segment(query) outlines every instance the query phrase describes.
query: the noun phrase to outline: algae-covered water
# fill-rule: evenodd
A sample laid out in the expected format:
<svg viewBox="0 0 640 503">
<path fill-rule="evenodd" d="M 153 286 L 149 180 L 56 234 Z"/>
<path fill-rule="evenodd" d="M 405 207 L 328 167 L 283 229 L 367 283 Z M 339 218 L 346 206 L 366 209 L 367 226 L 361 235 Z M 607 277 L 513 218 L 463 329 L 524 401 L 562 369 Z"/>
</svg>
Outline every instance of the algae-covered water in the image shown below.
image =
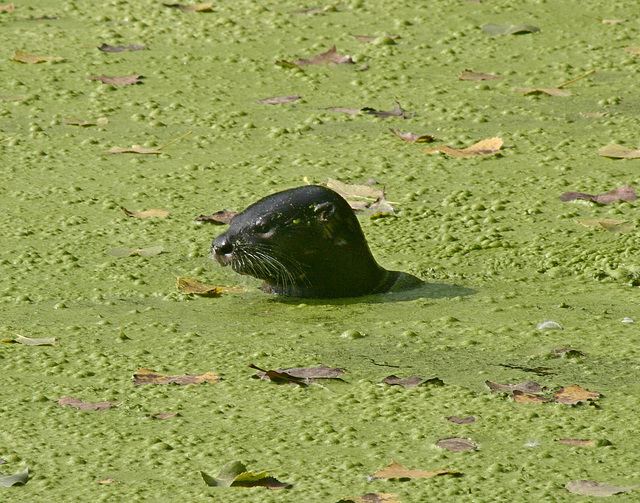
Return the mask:
<svg viewBox="0 0 640 503">
<path fill-rule="evenodd" d="M 627 487 L 640 484 L 640 445 L 635 426 L 640 408 L 639 260 L 638 229 L 616 232 L 577 225 L 576 220 L 609 218 L 640 225 L 636 202 L 562 202 L 557 197 L 568 190 L 599 194 L 626 184 L 640 186 L 639 160 L 612 160 L 596 154 L 607 143 L 637 148 L 639 57 L 622 48 L 640 45 L 636 2 L 457 0 L 415 2 L 359 0 L 328 4 L 268 0 L 214 2 L 213 12 L 185 12 L 154 1 L 76 1 L 16 2 L 15 10 L 0 15 L 0 198 L 0 326 L 2 337 L 57 338 L 56 346 L 0 345 L 0 472 L 11 475 L 30 468 L 27 485 L 0 488 L 0 501 L 122 501 L 335 502 L 369 493 L 395 493 L 400 502 L 562 502 L 585 498 L 563 489 L 570 480 L 587 480 Z M 277 299 L 258 290 L 259 282 L 218 266 L 209 256 L 210 241 L 225 228 L 193 221 L 224 207 L 238 210 L 273 192 L 304 184 L 304 178 L 316 183 L 332 178 L 355 184 L 374 177 L 397 205 L 395 217 L 360 220 L 374 254 L 383 266 L 412 273 L 429 283 L 420 293 L 328 301 Z M 596 400 L 571 406 L 558 403 L 523 404 L 489 390 L 484 381 L 515 384 L 529 379 L 552 389 L 576 384 L 602 395 Z M 214 475 L 229 461 L 242 461 L 252 473 L 273 468 L 276 479 L 295 485 L 289 489 L 207 487 L 199 471 Z M 304 387 L 253 380 L 249 363 L 265 369 L 326 365 L 345 369 L 342 380 Z M 169 375 L 216 372 L 222 381 L 197 385 L 133 385 L 133 375 L 141 366 Z M 460 159 L 420 151 L 434 144 L 464 147 L 494 136 L 505 140 L 501 156 Z M 243 284 L 247 291 L 208 299 L 178 292 L 174 273 L 221 285 Z M 406 481 L 367 479 L 393 460 L 411 469 L 455 471 L 459 474 Z M 274 64 L 324 53 L 334 45 L 356 63 L 293 69 Z M 394 109 L 396 101 L 414 117 L 408 119 L 328 111 L 327 107 Z M 563 88 L 572 96 L 522 95 L 514 86 L 551 88 L 591 71 L 596 72 Z M 114 401 L 122 404 L 104 411 L 81 411 L 55 402 L 66 395 L 88 402 Z M 538 32 L 493 37 L 480 29 L 488 23 L 537 26 Z M 441 379 L 413 389 L 378 384 L 390 375 Z M 113 146 L 161 147 L 191 131 L 190 135 L 154 154 L 106 154 Z M 479 447 L 473 452 L 450 452 L 435 445 L 449 436 L 469 439 Z M 113 247 L 145 248 L 163 246 L 161 255 L 116 257 L 104 253 Z M 388 130 L 434 135 L 437 143 L 407 145 Z M 11 60 L 16 49 L 65 61 L 30 64 Z M 135 211 L 158 208 L 170 211 L 170 217 L 141 219 L 125 216 L 120 207 Z M 143 75 L 138 85 L 108 85 L 88 77 Z M 473 83 L 457 79 L 465 68 L 502 77 Z M 102 45 L 148 45 L 148 50 L 107 53 L 96 48 Z M 286 105 L 255 104 L 256 100 L 297 94 L 302 98 Z M 595 441 L 595 446 L 575 447 L 555 442 L 564 438 Z M 477 421 L 461 426 L 446 419 L 473 415 Z M 616 501 L 638 501 L 638 490 L 616 496 Z M 66 125 L 69 118 L 104 124 L 89 126 Z M 536 329 L 544 320 L 558 323 L 563 329 Z M 146 415 L 180 412 L 171 419 L 150 419 Z M 356 40 L 358 35 L 379 37 L 370 44 Z M 321 13 L 298 13 L 319 6 Z"/>
</svg>

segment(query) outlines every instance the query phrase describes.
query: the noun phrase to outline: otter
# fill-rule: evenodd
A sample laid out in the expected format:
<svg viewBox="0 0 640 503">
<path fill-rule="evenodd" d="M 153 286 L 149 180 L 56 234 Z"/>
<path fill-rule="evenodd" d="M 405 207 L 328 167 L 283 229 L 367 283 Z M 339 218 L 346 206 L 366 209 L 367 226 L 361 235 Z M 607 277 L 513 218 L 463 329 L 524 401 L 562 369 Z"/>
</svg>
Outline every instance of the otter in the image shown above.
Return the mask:
<svg viewBox="0 0 640 503">
<path fill-rule="evenodd" d="M 418 278 L 404 273 L 384 269 L 376 262 L 369 248 L 358 220 L 348 203 L 335 191 L 322 186 L 308 185 L 272 194 L 252 204 L 233 218 L 227 231 L 214 239 L 211 252 L 215 260 L 223 266 L 230 265 L 234 271 L 264 280 L 262 290 L 276 295 L 304 298 L 333 298 L 354 297 L 413 288 L 423 283 Z"/>
</svg>

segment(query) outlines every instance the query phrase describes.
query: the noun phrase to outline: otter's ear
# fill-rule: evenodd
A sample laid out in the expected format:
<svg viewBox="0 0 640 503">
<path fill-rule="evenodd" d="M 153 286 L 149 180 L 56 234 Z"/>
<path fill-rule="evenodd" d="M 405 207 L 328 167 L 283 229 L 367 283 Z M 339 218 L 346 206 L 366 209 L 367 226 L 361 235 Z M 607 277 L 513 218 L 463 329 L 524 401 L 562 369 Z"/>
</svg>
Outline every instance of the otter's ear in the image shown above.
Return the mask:
<svg viewBox="0 0 640 503">
<path fill-rule="evenodd" d="M 316 205 L 315 204 L 314 211 L 317 216 L 318 220 L 325 222 L 330 220 L 334 214 L 336 210 L 335 205 L 331 202 L 324 202 Z"/>
</svg>

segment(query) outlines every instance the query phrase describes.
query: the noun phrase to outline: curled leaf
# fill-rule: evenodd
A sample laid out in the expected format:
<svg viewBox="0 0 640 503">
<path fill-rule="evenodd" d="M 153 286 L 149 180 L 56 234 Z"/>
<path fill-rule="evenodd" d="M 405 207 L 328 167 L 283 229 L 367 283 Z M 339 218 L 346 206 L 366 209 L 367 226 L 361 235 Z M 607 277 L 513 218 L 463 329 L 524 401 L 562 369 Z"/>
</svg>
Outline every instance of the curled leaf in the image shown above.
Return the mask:
<svg viewBox="0 0 640 503">
<path fill-rule="evenodd" d="M 403 140 L 411 144 L 421 142 L 428 142 L 433 141 L 434 137 L 431 135 L 423 134 L 425 135 L 420 135 L 413 133 L 403 133 L 393 128 L 389 128 L 390 131 Z"/>
<path fill-rule="evenodd" d="M 440 152 L 458 158 L 463 158 L 485 156 L 497 155 L 501 154 L 500 149 L 503 144 L 503 139 L 496 137 L 484 140 L 464 149 L 459 149 L 448 146 L 439 146 L 424 150 L 421 152 L 431 154 L 436 152 Z"/>
<path fill-rule="evenodd" d="M 215 224 L 230 224 L 232 219 L 239 213 L 237 212 L 225 209 L 216 212 L 209 216 L 201 215 L 193 220 L 198 221 L 211 222 Z"/>
<path fill-rule="evenodd" d="M 221 287 L 214 285 L 202 283 L 192 278 L 182 277 L 177 276 L 177 288 L 181 291 L 188 294 L 195 294 L 203 296 L 220 296 L 223 291 Z"/>
<path fill-rule="evenodd" d="M 297 66 L 315 65 L 330 64 L 328 65 L 349 64 L 353 64 L 354 62 L 350 56 L 342 56 L 338 53 L 335 45 L 326 52 L 315 56 L 309 59 L 297 59 L 293 64 Z"/>
<path fill-rule="evenodd" d="M 201 475 L 203 479 L 208 486 L 228 488 L 229 487 L 254 487 L 261 486 L 273 489 L 291 488 L 293 484 L 283 483 L 274 478 L 266 475 L 274 470 L 265 470 L 258 473 L 254 473 L 247 471 L 246 466 L 242 463 L 237 461 L 233 461 L 226 464 L 220 471 L 216 477 L 212 477 L 201 471 Z"/>
<path fill-rule="evenodd" d="M 107 44 L 103 43 L 102 45 L 98 47 L 99 50 L 105 52 L 117 52 L 130 51 L 147 50 L 148 46 L 139 45 L 121 46 L 111 46 Z"/>
<path fill-rule="evenodd" d="M 503 25 L 492 23 L 490 23 L 482 27 L 482 30 L 491 35 L 508 35 L 528 33 L 539 32 L 540 28 L 530 25 Z"/>
<path fill-rule="evenodd" d="M 194 4 L 190 5 L 182 4 L 162 4 L 165 6 L 170 8 L 174 8 L 180 10 L 184 12 L 206 12 L 213 11 L 213 2 L 205 2 L 207 3 Z"/>
<path fill-rule="evenodd" d="M 27 483 L 28 479 L 29 471 L 27 467 L 21 472 L 14 475 L 6 475 L 0 472 L 0 487 L 11 487 L 15 485 L 23 485 Z"/>
<path fill-rule="evenodd" d="M 513 88 L 518 92 L 522 93 L 525 95 L 538 93 L 542 93 L 547 94 L 551 96 L 558 97 L 566 97 L 571 96 L 571 92 L 556 88 L 536 88 L 518 87 Z"/>
<path fill-rule="evenodd" d="M 577 199 L 582 199 L 598 203 L 599 204 L 609 204 L 616 201 L 635 201 L 637 197 L 635 190 L 631 185 L 625 185 L 620 187 L 599 195 L 594 195 L 578 192 L 567 192 L 558 197 L 560 200 L 565 202 Z"/>
</svg>

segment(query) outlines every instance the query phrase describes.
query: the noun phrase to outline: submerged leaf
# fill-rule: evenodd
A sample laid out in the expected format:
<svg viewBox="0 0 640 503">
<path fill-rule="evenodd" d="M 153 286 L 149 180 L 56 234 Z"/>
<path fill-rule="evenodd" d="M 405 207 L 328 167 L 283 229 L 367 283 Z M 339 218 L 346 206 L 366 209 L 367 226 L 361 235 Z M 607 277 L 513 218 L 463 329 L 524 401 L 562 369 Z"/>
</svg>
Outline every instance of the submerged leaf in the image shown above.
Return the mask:
<svg viewBox="0 0 640 503">
<path fill-rule="evenodd" d="M 68 405 L 79 410 L 95 410 L 100 412 L 108 409 L 113 406 L 120 406 L 121 403 L 106 401 L 94 403 L 83 402 L 82 400 L 76 398 L 70 397 L 65 397 L 55 400 L 55 401 L 61 405 Z"/>
<path fill-rule="evenodd" d="M 16 50 L 12 58 L 11 59 L 15 61 L 24 63 L 33 64 L 44 62 L 58 62 L 65 61 L 65 58 L 59 57 L 43 57 L 20 50 Z"/>
<path fill-rule="evenodd" d="M 544 93 L 552 96 L 559 97 L 566 97 L 571 96 L 571 93 L 562 89 L 556 88 L 534 88 L 518 87 L 513 88 L 518 92 L 522 93 L 525 95 L 537 93 Z"/>
<path fill-rule="evenodd" d="M 23 485 L 27 483 L 28 479 L 29 471 L 27 467 L 21 472 L 14 475 L 6 475 L 0 472 L 0 487 L 11 487 L 15 485 Z"/>
<path fill-rule="evenodd" d="M 248 472 L 244 464 L 237 461 L 233 461 L 228 463 L 222 468 L 217 476 L 213 477 L 201 471 L 201 475 L 203 479 L 208 486 L 229 488 L 227 487 L 255 487 L 260 486 L 275 489 L 290 488 L 293 484 L 283 483 L 274 478 L 266 475 L 275 470 L 267 470 L 257 473 Z"/>
<path fill-rule="evenodd" d="M 458 472 L 443 469 L 430 472 L 424 471 L 422 470 L 408 469 L 393 460 L 390 465 L 374 474 L 371 478 L 378 479 L 404 479 L 427 478 L 438 475 L 457 474 Z"/>
<path fill-rule="evenodd" d="M 134 381 L 134 385 L 159 384 L 164 385 L 172 383 L 183 385 L 195 385 L 207 382 L 214 383 L 219 382 L 221 378 L 211 371 L 201 374 L 167 375 L 159 374 L 147 368 L 144 367 L 137 370 L 133 375 Z"/>
<path fill-rule="evenodd" d="M 503 144 L 503 139 L 496 137 L 484 140 L 464 149 L 459 149 L 448 146 L 439 146 L 421 151 L 424 153 L 430 153 L 441 152 L 453 157 L 462 158 L 497 155 L 501 154 L 500 149 Z"/>
<path fill-rule="evenodd" d="M 626 232 L 631 230 L 635 228 L 635 224 L 631 223 L 627 224 L 627 220 L 604 219 L 600 219 L 588 220 L 579 219 L 575 221 L 580 225 L 587 227 L 595 227 L 604 229 L 611 232 Z"/>
</svg>

